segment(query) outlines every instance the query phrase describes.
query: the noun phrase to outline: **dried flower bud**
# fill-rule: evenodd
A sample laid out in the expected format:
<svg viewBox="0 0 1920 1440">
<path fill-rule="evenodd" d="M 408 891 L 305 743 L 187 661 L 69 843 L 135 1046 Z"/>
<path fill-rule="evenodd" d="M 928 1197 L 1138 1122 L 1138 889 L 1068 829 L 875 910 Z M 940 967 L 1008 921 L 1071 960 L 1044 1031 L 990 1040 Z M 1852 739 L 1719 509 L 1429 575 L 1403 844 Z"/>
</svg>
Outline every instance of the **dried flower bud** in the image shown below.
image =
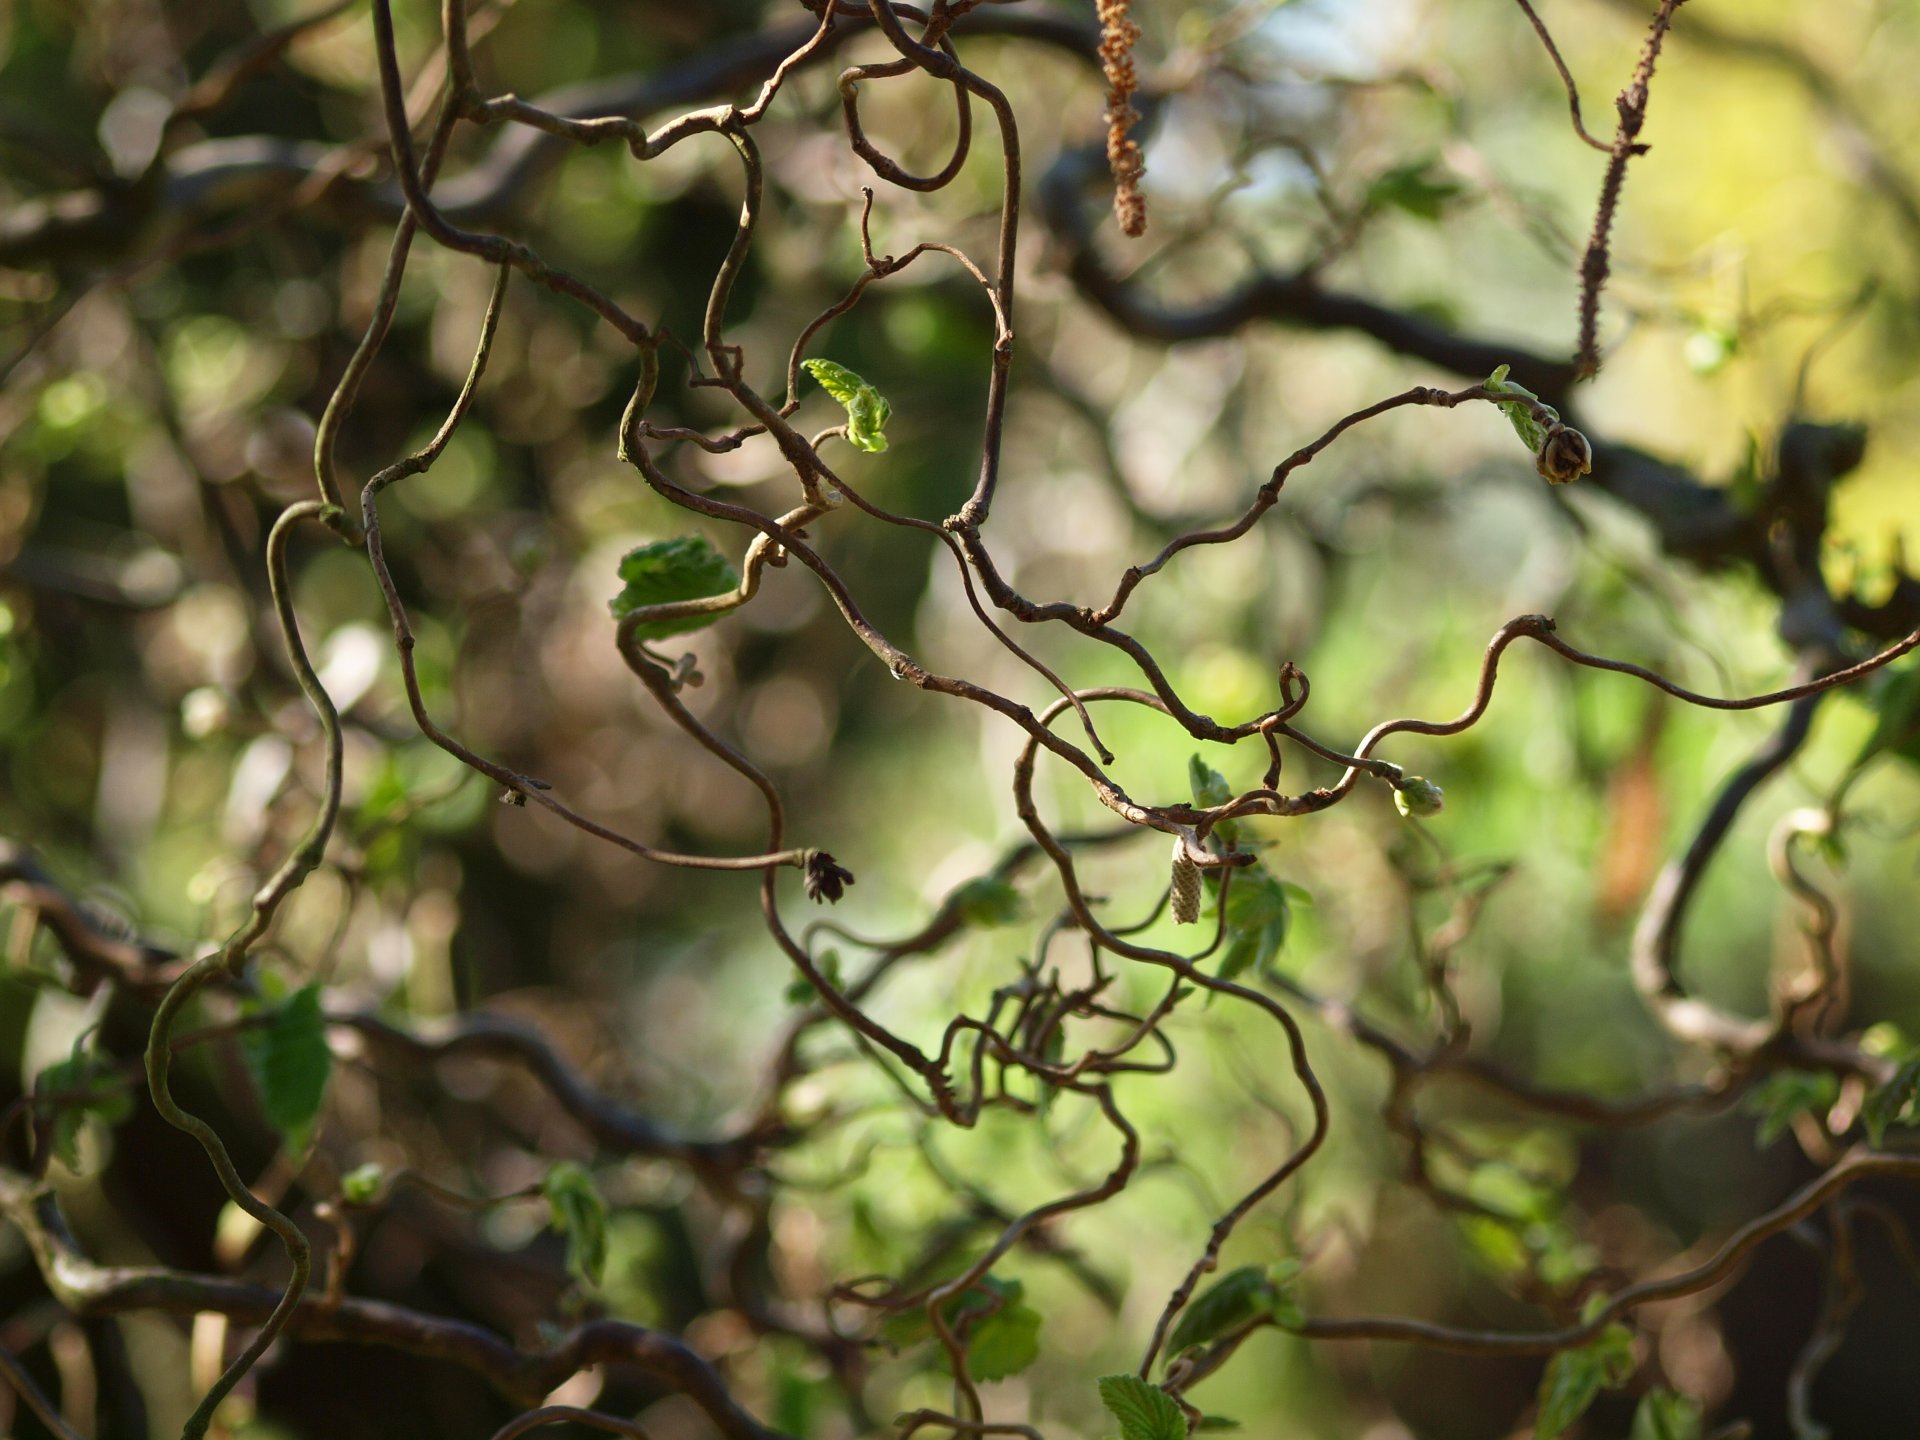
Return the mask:
<svg viewBox="0 0 1920 1440">
<path fill-rule="evenodd" d="M 1173 917 L 1177 924 L 1192 924 L 1198 922 L 1201 905 L 1201 874 L 1198 866 L 1188 853 L 1184 837 L 1176 836 L 1173 845 L 1171 876 L 1171 905 Z"/>
<path fill-rule="evenodd" d="M 1395 797 L 1395 806 L 1403 816 L 1410 818 L 1425 818 L 1439 813 L 1443 809 L 1444 797 L 1442 788 L 1424 777 L 1409 775 L 1398 781 Z"/>
<path fill-rule="evenodd" d="M 805 859 L 805 890 L 809 899 L 815 902 L 837 903 L 844 893 L 844 887 L 856 882 L 851 872 L 836 864 L 832 855 L 823 851 L 816 850 L 808 853 Z"/>
<path fill-rule="evenodd" d="M 1586 437 L 1579 431 L 1556 421 L 1549 427 L 1536 456 L 1536 469 L 1542 477 L 1555 484 L 1565 484 L 1592 471 L 1592 448 Z"/>
</svg>

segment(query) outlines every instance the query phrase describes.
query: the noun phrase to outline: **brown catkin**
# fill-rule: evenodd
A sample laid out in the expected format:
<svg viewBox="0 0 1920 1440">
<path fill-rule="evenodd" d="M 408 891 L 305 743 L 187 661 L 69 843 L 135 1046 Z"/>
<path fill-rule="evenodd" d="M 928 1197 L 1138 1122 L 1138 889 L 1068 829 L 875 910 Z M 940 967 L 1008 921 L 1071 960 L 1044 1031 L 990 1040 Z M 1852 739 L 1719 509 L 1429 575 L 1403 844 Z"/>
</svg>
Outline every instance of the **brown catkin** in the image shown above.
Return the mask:
<svg viewBox="0 0 1920 1440">
<path fill-rule="evenodd" d="M 1132 51 L 1142 32 L 1129 16 L 1130 0 L 1096 0 L 1101 32 L 1099 52 L 1108 86 L 1105 116 L 1107 157 L 1115 185 L 1114 211 L 1123 234 L 1133 238 L 1143 234 L 1146 226 L 1146 205 L 1137 185 L 1145 172 L 1142 149 L 1129 133 L 1139 115 L 1130 102 L 1139 84 Z"/>
<path fill-rule="evenodd" d="M 1199 867 L 1189 855 L 1184 837 L 1176 837 L 1173 846 L 1171 874 L 1171 905 L 1173 917 L 1177 924 L 1192 924 L 1197 922 L 1200 916 L 1202 883 Z"/>
</svg>

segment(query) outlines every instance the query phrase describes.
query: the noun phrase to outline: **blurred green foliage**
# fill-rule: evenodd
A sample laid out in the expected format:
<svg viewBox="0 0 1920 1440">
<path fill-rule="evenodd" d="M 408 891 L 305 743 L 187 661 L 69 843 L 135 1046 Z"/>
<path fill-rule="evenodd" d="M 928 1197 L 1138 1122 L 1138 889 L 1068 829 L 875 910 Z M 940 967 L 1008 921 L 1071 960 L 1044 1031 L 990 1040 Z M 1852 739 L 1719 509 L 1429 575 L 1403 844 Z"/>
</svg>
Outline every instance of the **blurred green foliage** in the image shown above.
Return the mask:
<svg viewBox="0 0 1920 1440">
<path fill-rule="evenodd" d="M 448 1060 L 391 1071 L 317 1011 L 363 1009 L 403 1026 L 481 1011 L 534 1022 L 593 1083 L 678 1134 L 723 1134 L 763 1100 L 769 1062 L 813 992 L 768 940 L 749 876 L 651 868 L 481 781 L 419 737 L 365 555 L 304 534 L 292 546 L 302 636 L 345 722 L 345 811 L 327 862 L 291 900 L 258 957 L 289 998 L 208 1000 L 204 1022 L 264 1017 L 237 1052 L 209 1045 L 178 1059 L 178 1085 L 233 1146 L 244 1175 L 310 1208 L 373 1166 L 510 1198 L 480 1220 L 406 1193 L 367 1223 L 352 1291 L 458 1315 L 531 1342 L 553 1315 L 606 1313 L 680 1333 L 724 1365 L 744 1404 L 803 1440 L 886 1433 L 885 1417 L 953 1398 L 943 1356 L 924 1332 L 866 1352 L 863 1395 L 790 1334 L 818 1326 L 834 1285 L 876 1273 L 919 1284 L 960 1273 L 1013 1215 L 1098 1182 L 1115 1161 L 1087 1097 L 1011 1080 L 1020 1108 L 988 1110 L 970 1131 L 929 1124 L 844 1030 L 816 1026 L 799 1041 L 776 1197 L 740 1256 L 782 1323 L 744 1314 L 712 1259 L 732 1211 L 670 1164 L 600 1156 L 509 1066 Z M 1415 827 L 1379 784 L 1323 815 L 1229 822 L 1258 865 L 1235 873 L 1227 897 L 1221 976 L 1334 1002 L 1330 1017 L 1302 1016 L 1334 1118 L 1314 1165 L 1251 1215 L 1174 1346 L 1206 1342 L 1258 1311 L 1262 1328 L 1203 1394 L 1249 1432 L 1370 1438 L 1702 1434 L 1699 1412 L 1783 1434 L 1782 1355 L 1819 1305 L 1809 1283 L 1663 1321 L 1654 1371 L 1686 1395 L 1606 1395 L 1634 1359 L 1615 1333 L 1541 1365 L 1313 1346 L 1283 1332 L 1309 1314 L 1407 1314 L 1488 1327 L 1574 1312 L 1593 1289 L 1708 1244 L 1809 1175 L 1795 1119 L 1863 1105 L 1876 1144 L 1913 1120 L 1912 1059 L 1869 1099 L 1825 1075 L 1767 1079 L 1747 1104 L 1613 1134 L 1437 1081 L 1396 1129 L 1382 1122 L 1388 1074 L 1338 1012 L 1349 1006 L 1417 1050 L 1450 1022 L 1475 1055 L 1534 1084 L 1618 1101 L 1713 1074 L 1711 1058 L 1678 1047 L 1636 996 L 1626 955 L 1658 867 L 1685 847 L 1717 790 L 1779 723 L 1773 714 L 1702 713 L 1619 677 L 1517 649 L 1491 707 L 1457 737 L 1398 736 L 1382 752 L 1445 790 L 1446 807 Z M 173 98 L 260 29 L 294 18 L 280 0 L 22 0 L 0 13 L 0 203 L 6 232 L 53 196 L 132 196 L 127 223 L 53 253 L 0 261 L 0 835 L 27 845 L 102 925 L 191 954 L 228 934 L 313 817 L 320 737 L 274 631 L 260 557 L 267 526 L 313 487 L 313 429 L 366 322 L 393 229 L 365 200 L 383 166 L 369 18 L 363 5 L 311 33 L 218 108 L 157 138 L 161 158 L 269 135 L 318 147 L 364 185 L 294 205 L 234 198 L 197 231 L 116 173 L 136 90 Z M 1683 10 L 1619 225 L 1593 431 L 1754 487 L 1795 417 L 1859 421 L 1872 437 L 1837 492 L 1818 564 L 1834 592 L 1877 603 L 1920 549 L 1920 7 L 1890 0 Z M 1170 303 L 1204 303 L 1260 270 L 1310 266 L 1326 282 L 1473 334 L 1559 357 L 1572 348 L 1574 269 L 1603 159 L 1585 150 L 1531 29 L 1511 6 L 1383 0 L 1135 4 L 1167 93 L 1147 133 L 1149 238 L 1112 261 Z M 1694 570 L 1661 553 L 1628 510 L 1585 487 L 1548 492 L 1492 407 L 1400 412 L 1362 426 L 1290 479 L 1279 507 L 1251 535 L 1183 555 L 1140 589 L 1126 621 L 1195 709 L 1236 721 L 1277 704 L 1273 675 L 1291 660 L 1311 677 L 1313 733 L 1346 750 L 1382 718 L 1462 710 L 1492 631 L 1514 614 L 1551 612 L 1572 642 L 1719 695 L 1785 684 L 1778 601 L 1742 570 Z M 426 708 L 474 750 L 542 779 L 595 818 L 651 845 L 752 854 L 766 841 L 754 791 L 653 709 L 619 662 L 607 596 L 685 600 L 732 588 L 740 537 L 688 524 L 614 457 L 631 353 L 590 316 L 518 278 L 472 416 L 429 472 L 390 491 L 382 516 L 395 582 L 408 599 Z M 860 973 L 861 938 L 906 934 L 951 905 L 961 918 L 942 948 L 904 961 L 869 1007 L 927 1049 L 1008 986 L 1093 972 L 1041 869 L 994 869 L 1024 834 L 1007 798 L 1016 735 L 979 708 L 893 683 L 800 566 L 768 569 L 757 602 L 703 628 L 647 627 L 703 677 L 681 699 L 779 783 L 797 842 L 830 850 L 860 878 L 813 938 L 831 983 Z M 1001 495 L 986 533 L 1001 568 L 1030 597 L 1094 606 L 1174 534 L 1236 515 L 1276 463 L 1354 409 L 1436 373 L 1350 334 L 1276 326 L 1171 347 L 1132 338 L 1078 298 L 1039 219 L 1028 217 Z M 1270 1026 L 1236 1006 L 1186 1004 L 1165 1021 L 1172 1073 L 1118 1077 L 1140 1174 L 1101 1208 L 1047 1229 L 964 1293 L 953 1318 L 996 1412 L 1041 1425 L 1050 1440 L 1184 1434 L 1178 1409 L 1134 1363 L 1211 1224 L 1296 1144 L 1309 1115 Z M 1839 837 L 1808 866 L 1843 909 L 1849 1027 L 1920 1029 L 1915 933 L 1918 666 L 1821 706 L 1810 744 L 1741 814 L 1696 896 L 1683 971 L 1697 993 L 1744 1015 L 1801 963 L 1800 910 L 1767 870 L 1766 836 L 1786 812 L 1840 797 Z M 0 891 L 0 1100 L 80 1089 L 57 1123 L 58 1187 L 81 1240 L 113 1260 L 278 1276 L 268 1252 L 214 1238 L 222 1197 L 134 1086 L 148 1009 L 68 994 L 70 971 L 28 906 Z M 877 284 L 809 348 L 834 357 L 794 422 L 805 432 L 852 422 L 833 460 L 879 506 L 938 522 L 973 486 L 995 318 L 976 286 L 938 254 Z M 528 181 L 494 221 L 691 344 L 742 187 L 730 152 L 710 140 L 642 166 L 617 148 L 579 149 Z M 875 182 L 844 143 L 832 62 L 797 71 L 758 134 L 769 212 L 729 303 L 730 341 L 776 400 L 791 345 L 860 276 L 860 187 Z M 475 9 L 488 92 L 526 94 L 627 73 L 668 75 L 761 26 L 806 19 L 798 5 L 520 0 Z M 386 344 L 341 435 L 340 472 L 356 487 L 425 440 L 453 402 L 492 277 L 478 261 L 417 243 Z M 811 532 L 874 624 L 942 673 L 965 675 L 1038 710 L 1053 697 L 973 620 L 947 552 L 843 509 Z M 468 1376 L 435 1373 L 396 1413 L 324 1347 L 268 1362 L 235 1435 L 475 1436 L 512 1409 Z M 1133 706 L 1096 707 L 1117 783 L 1157 804 L 1218 803 L 1259 783 L 1270 756 L 1257 741 L 1195 753 L 1167 718 Z M 1012 97 L 1036 181 L 1062 151 L 1098 140 L 1102 86 L 1073 58 L 1014 40 L 960 41 Z M 931 237 L 990 252 L 998 157 L 979 139 L 957 182 L 932 196 L 879 187 L 875 247 L 898 254 Z M 1592 120 L 1630 71 L 1644 7 L 1572 0 L 1546 8 Z M 1839 1353 L 1818 1393 L 1840 1418 L 1912 1412 L 1900 1323 L 1914 1318 L 1884 1299 L 1879 1329 Z M 955 143 L 951 106 L 922 75 L 863 90 L 861 112 L 908 169 L 937 170 Z M 677 483 L 778 513 L 792 472 L 766 437 L 722 453 L 672 449 Z M 1138 923 L 1167 883 L 1155 841 L 1087 848 L 1081 884 L 1111 925 Z M 155 1436 L 175 1432 L 190 1403 L 183 1329 L 127 1329 Z M 27 1255 L 0 1233 L 0 1326 L 22 1353 L 60 1325 Z M 1017 637 L 1076 686 L 1137 685 L 1119 653 L 1030 626 Z M 739 421 L 673 347 L 651 419 L 716 431 Z M 1037 803 L 1058 832 L 1113 819 L 1067 767 L 1042 768 Z M 699 1436 L 698 1423 L 643 1387 L 608 1382 L 662 1436 Z M 1139 1015 L 1162 999 L 1166 980 L 1118 966 L 1102 1001 Z M 1430 1131 L 1445 1207 L 1406 1185 L 1410 1128 Z M 436 6 L 401 4 L 408 74 L 439 44 Z M 1332 784 L 1339 768 L 1290 750 L 1283 788 Z M 464 133 L 447 165 L 450 186 L 492 142 Z M 1196 948 L 1169 916 L 1133 938 Z M 665 578 L 635 557 L 700 554 Z"/>
</svg>

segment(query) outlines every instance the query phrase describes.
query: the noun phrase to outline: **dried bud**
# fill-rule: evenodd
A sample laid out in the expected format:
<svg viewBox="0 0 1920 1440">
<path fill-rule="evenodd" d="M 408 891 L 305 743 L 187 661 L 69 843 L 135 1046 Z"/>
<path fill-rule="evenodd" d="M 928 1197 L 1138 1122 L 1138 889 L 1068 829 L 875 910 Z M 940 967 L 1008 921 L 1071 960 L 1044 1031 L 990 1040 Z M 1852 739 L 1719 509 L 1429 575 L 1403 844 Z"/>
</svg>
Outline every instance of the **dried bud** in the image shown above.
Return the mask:
<svg viewBox="0 0 1920 1440">
<path fill-rule="evenodd" d="M 1188 853 L 1184 837 L 1176 836 L 1173 845 L 1171 876 L 1171 909 L 1176 924 L 1195 924 L 1199 918 L 1201 903 L 1201 874 L 1198 866 Z"/>
<path fill-rule="evenodd" d="M 1579 431 L 1557 421 L 1548 428 L 1536 457 L 1536 469 L 1542 477 L 1555 484 L 1567 484 L 1592 470 L 1592 448 L 1586 437 Z"/>
<path fill-rule="evenodd" d="M 1439 813 L 1443 809 L 1444 797 L 1442 788 L 1424 777 L 1409 775 L 1398 781 L 1395 798 L 1395 806 L 1403 816 L 1410 818 L 1425 818 Z"/>
<path fill-rule="evenodd" d="M 837 903 L 847 886 L 856 882 L 851 872 L 836 864 L 831 854 L 817 849 L 808 853 L 805 860 L 805 890 L 809 899 L 815 902 Z"/>
</svg>

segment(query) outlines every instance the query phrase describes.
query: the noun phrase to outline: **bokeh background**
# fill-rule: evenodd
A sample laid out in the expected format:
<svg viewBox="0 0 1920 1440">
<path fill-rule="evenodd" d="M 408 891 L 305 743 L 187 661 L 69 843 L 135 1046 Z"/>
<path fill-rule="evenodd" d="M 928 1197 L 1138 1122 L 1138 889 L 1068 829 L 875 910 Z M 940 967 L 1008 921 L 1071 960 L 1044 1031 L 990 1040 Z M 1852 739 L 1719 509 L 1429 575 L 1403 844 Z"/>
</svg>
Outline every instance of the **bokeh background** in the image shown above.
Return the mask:
<svg viewBox="0 0 1920 1440">
<path fill-rule="evenodd" d="M 391 238 L 369 16 L 354 5 L 202 117 L 161 124 L 218 57 L 297 11 L 279 0 L 14 0 L 0 26 L 0 827 L 108 923 L 186 952 L 224 935 L 312 814 L 321 753 L 274 629 L 260 555 L 274 513 L 312 491 L 313 428 L 367 318 Z M 1865 425 L 1866 459 L 1838 490 L 1823 560 L 1835 589 L 1884 594 L 1920 536 L 1911 466 L 1920 441 L 1920 6 L 1908 0 L 1692 0 L 1664 56 L 1617 233 L 1603 373 L 1580 402 L 1590 432 L 1665 455 L 1716 486 L 1755 485 L 1792 417 Z M 1571 134 L 1564 91 L 1518 9 L 1438 0 L 1143 1 L 1148 236 L 1098 236 L 1108 262 L 1171 306 L 1223 294 L 1252 272 L 1314 266 L 1327 285 L 1556 359 L 1573 349 L 1576 264 L 1604 161 Z M 722 1134 L 755 1106 L 796 1003 L 746 877 L 656 869 L 496 796 L 416 734 L 366 557 L 311 533 L 293 547 L 301 630 L 347 723 L 345 817 L 329 861 L 289 903 L 258 964 L 410 1025 L 482 1008 L 528 1019 L 596 1083 L 677 1130 Z M 1446 812 L 1415 828 L 1375 789 L 1321 816 L 1250 826 L 1299 898 L 1278 969 L 1415 1040 L 1437 1024 L 1418 958 L 1463 891 L 1492 887 L 1451 963 L 1478 1052 L 1541 1083 L 1623 1097 L 1706 1073 L 1644 1014 L 1625 970 L 1628 934 L 1655 874 L 1777 717 L 1692 711 L 1632 682 L 1518 650 L 1484 723 L 1451 741 L 1394 740 L 1385 754 L 1446 787 Z M 1235 720 L 1271 707 L 1281 661 L 1312 677 L 1314 733 L 1343 746 L 1391 715 L 1454 715 L 1499 623 L 1547 611 L 1571 642 L 1724 694 L 1785 683 L 1777 601 L 1741 570 L 1706 573 L 1662 555 L 1634 515 L 1588 486 L 1548 492 L 1497 412 L 1477 407 L 1375 420 L 1299 472 L 1254 534 L 1180 559 L 1136 595 L 1128 619 L 1197 710 Z M 432 471 L 389 492 L 386 549 L 412 610 L 427 704 L 457 736 L 647 842 L 719 853 L 760 847 L 758 798 L 665 721 L 619 660 L 606 608 L 626 548 L 698 530 L 736 558 L 738 537 L 673 511 L 614 455 L 632 355 L 585 311 L 515 279 L 473 415 Z M 1172 347 L 1131 337 L 1078 296 L 1034 200 L 1047 174 L 1101 139 L 1099 74 L 1055 47 L 980 37 L 963 51 L 1017 106 L 1030 179 L 1003 490 L 985 538 L 1027 596 L 1100 604 L 1122 570 L 1192 523 L 1234 515 L 1275 463 L 1349 411 L 1413 383 L 1464 383 L 1359 336 L 1266 323 Z M 1307 1307 L 1524 1327 L 1540 1316 L 1511 1293 L 1527 1264 L 1635 1271 L 1719 1237 L 1815 1170 L 1737 1105 L 1617 1135 L 1546 1123 L 1456 1086 L 1422 1100 L 1460 1145 L 1451 1184 L 1514 1217 L 1503 1226 L 1450 1215 L 1404 1185 L 1405 1145 L 1381 1123 L 1385 1068 L 1345 1035 L 1308 1025 L 1337 1116 L 1329 1151 L 1242 1229 L 1228 1263 L 1306 1256 Z M 797 566 L 733 619 L 681 640 L 705 678 L 689 703 L 777 777 L 798 843 L 829 848 L 859 879 L 830 918 L 858 936 L 902 935 L 1022 837 L 1007 789 L 1018 733 L 984 711 L 893 683 Z M 614 1211 L 607 1282 L 571 1289 L 537 1199 L 470 1216 L 405 1196 L 367 1225 L 351 1287 L 533 1340 L 582 1306 L 686 1333 L 760 1414 L 807 1438 L 886 1433 L 885 1416 L 948 1396 L 927 1344 L 879 1356 L 857 1412 L 803 1346 L 755 1334 L 715 1287 L 723 1214 L 674 1166 L 606 1160 L 595 1171 Z M 1283 1156 L 1306 1112 L 1270 1028 L 1219 1004 L 1176 1016 L 1177 1071 L 1121 1082 L 1149 1162 L 1122 1197 L 1058 1230 L 1074 1261 L 1020 1250 L 1004 1267 L 1046 1317 L 1041 1361 L 988 1396 L 1056 1440 L 1105 1435 L 1092 1377 L 1128 1368 L 1216 1214 Z M 783 1152 L 766 1256 L 780 1293 L 814 1313 L 833 1282 L 978 1252 L 1009 1213 L 1104 1174 L 1113 1144 L 1080 1105 L 960 1131 L 925 1123 L 843 1033 L 816 1027 L 789 1113 L 835 1117 Z M 513 1067 L 395 1064 L 342 1038 L 317 1149 L 295 1178 L 228 1045 L 183 1058 L 179 1083 L 261 1184 L 305 1208 L 357 1164 L 413 1165 L 473 1194 L 511 1191 L 594 1149 Z M 641 166 L 614 146 L 570 152 L 523 178 L 492 222 L 688 337 L 741 202 L 737 163 L 717 138 Z M 992 315 L 972 281 L 936 255 L 876 287 L 815 343 L 889 397 L 889 450 L 834 459 L 881 505 L 939 520 L 972 489 Z M 1523 1433 L 1540 1367 L 1263 1335 L 1202 1393 L 1252 1435 L 1487 1437 Z M 861 164 L 840 130 L 837 66 L 882 53 L 871 36 L 793 77 L 762 127 L 768 210 L 728 314 L 753 379 L 775 395 L 793 336 L 858 277 Z M 585 80 L 676 72 L 764 27 L 806 21 L 796 5 L 521 0 L 475 7 L 482 83 L 533 98 Z M 57 1180 L 73 1228 L 96 1257 L 275 1277 L 278 1258 L 233 1225 L 199 1152 L 142 1105 Z M 1764 840 L 1778 815 L 1831 794 L 1875 723 L 1870 704 L 1827 703 L 1808 749 L 1740 818 L 1686 927 L 1684 970 L 1707 995 L 1750 1014 L 1800 953 L 1796 909 L 1766 871 Z M 1783 1377 L 1820 1307 L 1818 1258 L 1783 1236 L 1734 1285 L 1655 1316 L 1641 1358 L 1718 1419 L 1785 1436 Z M 229 1420 L 244 1437 L 478 1437 L 513 1411 L 469 1374 L 368 1349 L 300 1345 L 263 1365 Z M 483 264 L 420 242 L 339 455 L 353 485 L 431 435 L 464 376 L 492 277 Z M 1826 868 L 1855 972 L 1852 1022 L 1920 1029 L 1912 764 L 1884 759 L 1853 788 L 1844 869 Z M 840 512 L 816 533 L 876 624 L 933 666 L 1042 706 L 1049 694 L 972 619 L 948 556 L 924 537 Z M 1011 907 L 901 970 L 874 1013 L 923 1045 L 1035 959 L 1084 973 L 1085 943 L 1053 929 L 1058 887 L 1032 870 Z M 1877 1434 L 1920 1404 L 1909 1342 L 1920 1306 L 1884 1232 L 1861 1236 L 1867 1297 L 1815 1394 L 1836 1434 Z M 149 1012 L 66 994 L 56 946 L 16 920 L 0 980 L 0 1103 L 96 1025 L 109 1054 L 136 1055 Z M 142 199 L 165 169 L 256 138 L 341 165 L 344 183 L 298 204 L 233 183 L 190 215 Z M 940 238 L 989 256 L 1001 173 L 983 143 L 952 187 L 925 197 L 879 186 L 877 248 Z M 1542 6 L 1602 135 L 1643 33 L 1645 6 L 1558 0 Z M 13 1236 L 0 1229 L 0 1338 L 54 1391 L 82 1385 L 72 1332 Z M 173 1319 L 118 1321 L 155 1435 L 175 1433 L 205 1366 Z M 951 107 L 929 81 L 863 90 L 867 128 L 912 169 L 935 170 L 953 145 Z M 1098 717 L 1131 794 L 1183 800 L 1192 740 L 1143 711 Z M 669 451 L 677 480 L 776 511 L 792 474 L 764 439 L 724 455 Z M 1167 882 L 1163 844 L 1104 847 L 1084 868 L 1115 918 L 1145 916 Z M 1051 626 L 1020 635 L 1074 685 L 1133 683 L 1121 657 Z M 653 419 L 717 429 L 736 422 L 671 353 Z M 670 1440 L 706 1435 L 690 1408 L 615 1379 L 600 1399 Z M 73 193 L 121 207 L 38 254 L 18 238 Z M 1102 823 L 1085 783 L 1056 766 L 1040 791 L 1057 827 Z M 436 7 L 397 5 L 408 74 L 432 63 Z M 1237 787 L 1256 783 L 1266 756 L 1256 744 L 1206 755 Z M 1582 1434 L 1625 1435 L 1632 1397 L 1603 1397 Z M 467 129 L 447 165 L 450 186 L 497 138 Z M 1122 971 L 1119 994 L 1147 1006 L 1160 982 Z M 800 420 L 832 425 L 837 408 L 809 389 Z M 1293 755 L 1291 789 L 1338 773 Z"/>
</svg>

